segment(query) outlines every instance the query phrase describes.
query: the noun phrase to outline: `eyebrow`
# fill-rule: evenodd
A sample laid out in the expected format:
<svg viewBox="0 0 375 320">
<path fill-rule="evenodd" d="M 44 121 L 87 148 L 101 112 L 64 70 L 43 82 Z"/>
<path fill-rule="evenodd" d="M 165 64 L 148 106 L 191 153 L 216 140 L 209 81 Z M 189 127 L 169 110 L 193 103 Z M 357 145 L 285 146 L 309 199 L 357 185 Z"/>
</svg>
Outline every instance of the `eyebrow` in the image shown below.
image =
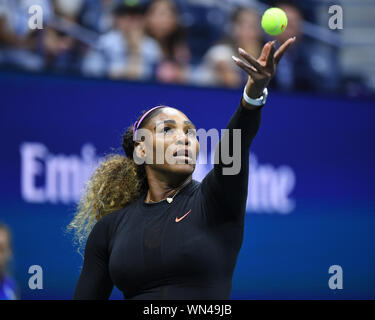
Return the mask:
<svg viewBox="0 0 375 320">
<path fill-rule="evenodd" d="M 174 120 L 163 120 L 165 121 L 161 121 L 157 123 L 156 124 L 154 128 L 154 129 L 161 124 L 176 124 L 176 121 Z M 189 125 L 194 127 L 195 128 L 194 124 L 190 121 L 186 120 L 184 121 L 184 125 Z"/>
</svg>

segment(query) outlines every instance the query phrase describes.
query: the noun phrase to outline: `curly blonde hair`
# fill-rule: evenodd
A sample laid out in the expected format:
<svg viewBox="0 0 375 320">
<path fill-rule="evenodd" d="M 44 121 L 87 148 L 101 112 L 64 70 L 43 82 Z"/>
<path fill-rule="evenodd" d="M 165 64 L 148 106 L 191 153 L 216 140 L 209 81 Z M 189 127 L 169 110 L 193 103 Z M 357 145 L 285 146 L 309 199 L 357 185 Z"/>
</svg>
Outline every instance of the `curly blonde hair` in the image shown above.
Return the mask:
<svg viewBox="0 0 375 320">
<path fill-rule="evenodd" d="M 134 144 L 133 137 L 133 126 L 128 127 L 123 136 L 122 146 L 126 155 L 112 154 L 107 155 L 102 163 L 98 167 L 85 185 L 85 191 L 77 206 L 76 213 L 73 219 L 67 227 L 67 231 L 74 232 L 73 241 L 78 247 L 78 252 L 83 256 L 82 252 L 86 240 L 94 225 L 98 221 L 104 216 L 120 209 L 135 201 L 148 190 L 148 184 L 144 165 L 137 165 L 133 159 Z M 153 116 L 160 111 L 156 110 L 149 113 L 142 122 L 142 128 L 152 112 Z M 142 117 L 143 113 L 138 119 Z"/>
</svg>

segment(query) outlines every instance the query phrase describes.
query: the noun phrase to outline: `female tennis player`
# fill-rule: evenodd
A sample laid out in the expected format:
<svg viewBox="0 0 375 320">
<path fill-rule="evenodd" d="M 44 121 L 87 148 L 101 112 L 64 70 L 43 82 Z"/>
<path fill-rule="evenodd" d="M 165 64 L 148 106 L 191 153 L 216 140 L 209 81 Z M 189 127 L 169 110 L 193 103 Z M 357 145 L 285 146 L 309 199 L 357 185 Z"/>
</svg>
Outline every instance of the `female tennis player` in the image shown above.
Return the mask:
<svg viewBox="0 0 375 320">
<path fill-rule="evenodd" d="M 239 57 L 233 57 L 234 62 L 249 75 L 242 98 L 227 127 L 230 137 L 233 137 L 233 129 L 241 129 L 241 168 L 238 174 L 222 174 L 226 165 L 220 160 L 200 183 L 192 179 L 195 163 L 197 153 L 199 146 L 193 124 L 184 113 L 172 107 L 158 106 L 147 111 L 124 133 L 122 146 L 127 156 L 113 155 L 101 164 L 90 179 L 84 196 L 79 203 L 77 213 L 70 225 L 81 243 L 87 238 L 85 249 L 83 267 L 72 299 L 108 299 L 115 284 L 122 292 L 125 299 L 230 299 L 232 277 L 243 236 L 249 174 L 249 149 L 260 125 L 261 113 L 267 94 L 267 86 L 275 72 L 278 63 L 289 46 L 294 42 L 295 38 L 290 38 L 276 50 L 273 42 L 265 43 L 258 60 L 239 48 Z M 176 164 L 151 162 L 137 165 L 135 159 L 145 159 L 161 145 L 175 157 Z M 141 129 L 148 129 L 153 139 L 142 139 L 139 135 Z M 224 147 L 222 139 L 216 149 L 216 154 Z"/>
</svg>

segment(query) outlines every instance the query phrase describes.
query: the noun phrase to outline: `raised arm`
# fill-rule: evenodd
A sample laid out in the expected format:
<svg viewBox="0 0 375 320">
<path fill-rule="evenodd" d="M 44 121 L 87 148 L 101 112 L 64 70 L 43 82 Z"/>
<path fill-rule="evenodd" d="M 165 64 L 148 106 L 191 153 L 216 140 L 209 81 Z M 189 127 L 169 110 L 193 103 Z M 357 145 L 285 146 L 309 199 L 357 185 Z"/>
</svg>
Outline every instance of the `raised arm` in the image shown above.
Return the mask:
<svg viewBox="0 0 375 320">
<path fill-rule="evenodd" d="M 211 223 L 220 223 L 224 221 L 235 221 L 239 223 L 243 223 L 247 196 L 249 173 L 249 153 L 251 144 L 260 126 L 262 105 L 256 106 L 250 104 L 242 97 L 239 107 L 237 108 L 229 122 L 225 133 L 217 147 L 215 153 L 215 165 L 202 182 L 201 186 L 204 197 L 209 219 Z M 236 64 L 248 74 L 248 80 L 245 89 L 247 96 L 252 99 L 256 99 L 262 96 L 264 90 L 268 85 L 275 73 L 277 65 L 287 48 L 294 42 L 295 38 L 290 38 L 276 51 L 274 46 L 274 42 L 269 42 L 264 45 L 260 56 L 257 60 L 244 50 L 240 48 L 239 53 L 243 60 L 236 57 L 232 57 Z M 232 158 L 232 162 L 228 164 L 228 158 Z"/>
<path fill-rule="evenodd" d="M 96 223 L 87 240 L 85 250 L 83 267 L 74 293 L 73 300 L 106 300 L 109 298 L 113 288 L 113 284 L 108 272 L 108 252 L 107 248 L 108 238 L 108 228 L 106 224 L 105 217 L 104 217 Z"/>
</svg>

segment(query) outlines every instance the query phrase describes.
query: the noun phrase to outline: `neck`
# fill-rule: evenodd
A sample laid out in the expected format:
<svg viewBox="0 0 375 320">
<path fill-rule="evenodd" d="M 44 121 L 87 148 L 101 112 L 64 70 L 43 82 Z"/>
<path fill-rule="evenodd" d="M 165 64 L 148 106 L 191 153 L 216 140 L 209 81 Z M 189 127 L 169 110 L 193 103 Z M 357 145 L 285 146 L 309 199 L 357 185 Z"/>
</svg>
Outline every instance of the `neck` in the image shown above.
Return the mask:
<svg viewBox="0 0 375 320">
<path fill-rule="evenodd" d="M 168 178 L 162 175 L 153 172 L 146 175 L 147 177 L 149 188 L 146 197 L 145 202 L 148 203 L 162 201 L 168 197 L 172 197 L 192 180 L 192 175 L 184 176 L 179 178 L 174 177 L 173 179 Z"/>
</svg>

